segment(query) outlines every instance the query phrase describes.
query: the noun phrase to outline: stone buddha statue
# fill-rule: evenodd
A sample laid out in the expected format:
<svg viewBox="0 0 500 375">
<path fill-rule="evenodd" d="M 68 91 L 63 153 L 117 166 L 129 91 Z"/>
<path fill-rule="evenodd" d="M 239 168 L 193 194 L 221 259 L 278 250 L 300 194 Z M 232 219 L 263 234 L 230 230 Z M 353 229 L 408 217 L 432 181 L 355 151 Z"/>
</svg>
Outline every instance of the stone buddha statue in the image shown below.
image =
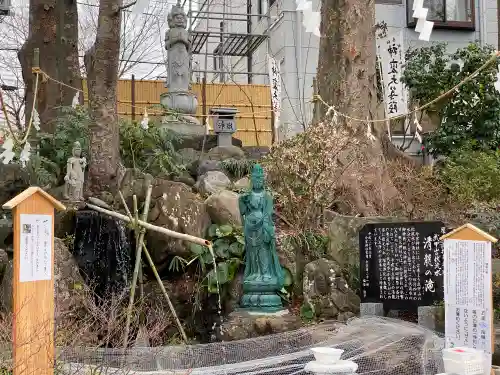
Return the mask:
<svg viewBox="0 0 500 375">
<path fill-rule="evenodd" d="M 172 8 L 168 16 L 168 24 L 169 28 L 165 34 L 165 48 L 167 51 L 167 84 L 168 92 L 161 94 L 160 99 L 161 104 L 169 110 L 168 114 L 164 116 L 162 122 L 165 127 L 183 134 L 203 134 L 204 128 L 195 116 L 198 104 L 197 98 L 195 94 L 191 92 L 192 54 L 192 39 L 187 27 L 187 17 L 179 1 Z"/>
<path fill-rule="evenodd" d="M 64 179 L 65 183 L 63 197 L 68 200 L 75 201 L 84 201 L 83 195 L 84 173 L 87 163 L 86 158 L 81 156 L 82 150 L 80 142 L 76 141 L 73 145 L 72 152 L 72 156 L 67 161 L 67 171 Z"/>
<path fill-rule="evenodd" d="M 251 191 L 239 196 L 239 207 L 245 234 L 245 265 L 243 285 L 243 295 L 241 303 L 242 308 L 259 312 L 275 312 L 283 309 L 282 301 L 278 293 L 283 288 L 284 282 L 284 271 L 279 261 L 276 249 L 274 224 L 272 220 L 273 208 L 272 194 L 265 190 L 264 173 L 261 165 L 257 164 L 253 167 L 251 175 Z"/>
</svg>

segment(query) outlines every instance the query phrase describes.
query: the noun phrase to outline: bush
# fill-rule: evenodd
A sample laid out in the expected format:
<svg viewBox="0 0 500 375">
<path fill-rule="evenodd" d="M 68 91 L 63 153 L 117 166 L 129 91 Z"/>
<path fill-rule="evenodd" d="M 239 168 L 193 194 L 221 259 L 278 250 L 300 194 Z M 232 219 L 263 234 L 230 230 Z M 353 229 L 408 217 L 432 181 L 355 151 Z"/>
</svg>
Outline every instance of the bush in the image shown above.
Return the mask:
<svg viewBox="0 0 500 375">
<path fill-rule="evenodd" d="M 182 164 L 180 155 L 176 152 L 173 145 L 178 138 L 173 132 L 163 128 L 157 123 L 150 123 L 147 130 L 143 129 L 137 122 L 122 120 L 120 126 L 120 149 L 122 161 L 127 168 L 136 168 L 144 172 L 149 173 L 155 176 L 164 175 L 177 175 L 186 169 Z"/>
<path fill-rule="evenodd" d="M 357 151 L 359 142 L 346 130 L 342 130 L 332 122 L 326 121 L 309 128 L 305 131 L 274 146 L 262 162 L 267 175 L 266 179 L 276 199 L 276 207 L 282 216 L 292 227 L 300 232 L 310 229 L 314 230 L 320 226 L 324 208 L 329 208 L 341 195 L 339 191 L 343 188 L 341 178 L 351 164 L 359 166 L 360 175 L 363 164 Z"/>
<path fill-rule="evenodd" d="M 33 155 L 28 166 L 31 175 L 42 178 L 46 182 L 58 184 L 62 184 L 68 158 L 72 156 L 72 150 L 74 142 L 79 141 L 82 148 L 82 156 L 89 157 L 88 152 L 90 137 L 90 133 L 89 129 L 90 119 L 86 108 L 78 106 L 77 108 L 65 107 L 61 108 L 61 114 L 56 119 L 56 127 L 53 134 L 39 133 L 39 156 Z"/>
<path fill-rule="evenodd" d="M 174 257 L 170 265 L 170 271 L 178 271 L 195 262 L 200 266 L 201 283 L 206 287 L 209 293 L 217 293 L 221 291 L 217 288 L 230 283 L 234 278 L 239 268 L 243 263 L 244 253 L 244 236 L 242 232 L 242 228 L 229 225 L 222 225 L 212 224 L 208 230 L 207 237 L 213 244 L 214 259 L 207 247 L 196 244 L 191 244 L 190 247 L 193 257 L 189 261 L 178 256 Z M 214 268 L 214 261 L 216 265 Z"/>
<path fill-rule="evenodd" d="M 439 173 L 442 180 L 446 185 L 452 196 L 461 202 L 468 204 L 472 202 L 486 202 L 491 203 L 500 201 L 500 151 L 485 150 L 481 151 L 469 146 L 455 151 L 445 160 L 444 165 Z"/>
<path fill-rule="evenodd" d="M 455 150 L 473 141 L 475 149 L 496 149 L 500 144 L 500 96 L 494 86 L 498 72 L 496 64 L 491 64 L 473 79 L 460 87 L 455 94 L 440 101 L 427 110 L 436 112 L 441 121 L 438 127 L 425 141 L 425 145 L 428 151 L 434 155 L 448 155 Z M 474 72 L 489 59 L 494 51 L 493 47 L 481 47 L 476 43 L 472 43 L 452 54 L 446 53 L 446 44 L 441 43 L 427 47 L 423 47 L 409 50 L 406 55 L 407 62 L 403 75 L 402 80 L 409 89 L 412 97 L 421 105 L 425 104 L 433 100 L 456 85 Z"/>
</svg>

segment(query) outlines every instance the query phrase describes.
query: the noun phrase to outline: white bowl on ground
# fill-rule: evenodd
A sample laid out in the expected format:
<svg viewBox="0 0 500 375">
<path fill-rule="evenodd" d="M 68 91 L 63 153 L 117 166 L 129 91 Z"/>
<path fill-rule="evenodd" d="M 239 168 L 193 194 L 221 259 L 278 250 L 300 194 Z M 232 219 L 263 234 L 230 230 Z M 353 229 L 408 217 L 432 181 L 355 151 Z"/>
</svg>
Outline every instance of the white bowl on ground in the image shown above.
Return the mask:
<svg viewBox="0 0 500 375">
<path fill-rule="evenodd" d="M 340 360 L 341 355 L 343 354 L 344 350 L 335 348 L 325 347 L 318 347 L 314 348 L 311 348 L 311 352 L 312 351 L 317 362 L 327 364 L 331 364 L 336 362 Z"/>
</svg>

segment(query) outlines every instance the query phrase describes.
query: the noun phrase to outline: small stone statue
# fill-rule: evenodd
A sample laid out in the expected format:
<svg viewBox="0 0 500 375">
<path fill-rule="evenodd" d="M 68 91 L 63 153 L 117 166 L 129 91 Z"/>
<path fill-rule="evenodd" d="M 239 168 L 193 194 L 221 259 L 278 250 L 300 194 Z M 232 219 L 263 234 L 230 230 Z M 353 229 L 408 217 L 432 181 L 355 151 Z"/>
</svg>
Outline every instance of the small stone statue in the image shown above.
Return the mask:
<svg viewBox="0 0 500 375">
<path fill-rule="evenodd" d="M 272 220 L 273 208 L 273 202 L 270 193 L 265 190 L 264 173 L 261 165 L 257 164 L 252 168 L 251 179 L 252 190 L 239 196 L 239 205 L 245 236 L 245 267 L 243 283 L 243 295 L 240 307 L 262 312 L 275 312 L 283 309 L 281 298 L 278 293 L 284 286 L 284 272 L 278 258 L 275 242 L 275 228 Z"/>
<path fill-rule="evenodd" d="M 187 17 L 179 3 L 173 7 L 171 11 L 168 15 L 168 24 L 169 28 L 165 35 L 165 48 L 168 52 L 168 57 L 167 76 L 169 92 L 182 91 L 188 91 L 190 86 L 191 58 L 191 39 L 188 31 L 186 30 L 187 26 Z"/>
<path fill-rule="evenodd" d="M 76 141 L 73 146 L 72 151 L 72 157 L 69 158 L 67 162 L 67 170 L 65 178 L 65 185 L 63 197 L 68 200 L 75 201 L 84 201 L 83 194 L 84 172 L 87 165 L 86 158 L 81 156 L 82 150 L 80 143 Z"/>
<path fill-rule="evenodd" d="M 167 51 L 167 84 L 168 92 L 161 94 L 160 99 L 161 105 L 168 109 L 169 113 L 162 117 L 163 127 L 176 131 L 181 134 L 196 134 L 203 135 L 205 127 L 200 125 L 200 121 L 195 117 L 198 104 L 196 94 L 190 92 L 191 87 L 192 59 L 192 39 L 190 33 L 187 29 L 187 17 L 178 0 L 177 4 L 173 6 L 167 18 L 169 28 L 165 34 L 165 48 Z"/>
</svg>

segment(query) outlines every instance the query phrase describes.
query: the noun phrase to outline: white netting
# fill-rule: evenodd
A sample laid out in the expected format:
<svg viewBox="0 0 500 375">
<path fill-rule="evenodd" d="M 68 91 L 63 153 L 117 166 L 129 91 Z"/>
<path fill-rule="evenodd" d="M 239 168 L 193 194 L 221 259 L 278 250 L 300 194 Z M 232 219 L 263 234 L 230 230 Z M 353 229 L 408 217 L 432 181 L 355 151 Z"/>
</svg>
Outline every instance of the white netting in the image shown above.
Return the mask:
<svg viewBox="0 0 500 375">
<path fill-rule="evenodd" d="M 309 348 L 320 346 L 335 347 L 345 350 L 341 359 L 354 360 L 358 365 L 357 374 L 374 375 L 433 375 L 443 372 L 442 354 L 443 339 L 433 332 L 411 323 L 398 320 L 372 317 L 374 318 L 351 319 L 347 324 L 335 323 L 323 323 L 295 331 L 244 340 L 191 346 L 174 346 L 158 348 L 136 348 L 125 351 L 118 349 L 103 349 L 95 350 L 74 348 L 61 350 L 59 357 L 64 373 L 87 375 L 94 368 L 98 368 L 98 374 L 132 374 L 212 375 L 305 375 L 304 366 L 309 362 L 315 360 Z"/>
</svg>

